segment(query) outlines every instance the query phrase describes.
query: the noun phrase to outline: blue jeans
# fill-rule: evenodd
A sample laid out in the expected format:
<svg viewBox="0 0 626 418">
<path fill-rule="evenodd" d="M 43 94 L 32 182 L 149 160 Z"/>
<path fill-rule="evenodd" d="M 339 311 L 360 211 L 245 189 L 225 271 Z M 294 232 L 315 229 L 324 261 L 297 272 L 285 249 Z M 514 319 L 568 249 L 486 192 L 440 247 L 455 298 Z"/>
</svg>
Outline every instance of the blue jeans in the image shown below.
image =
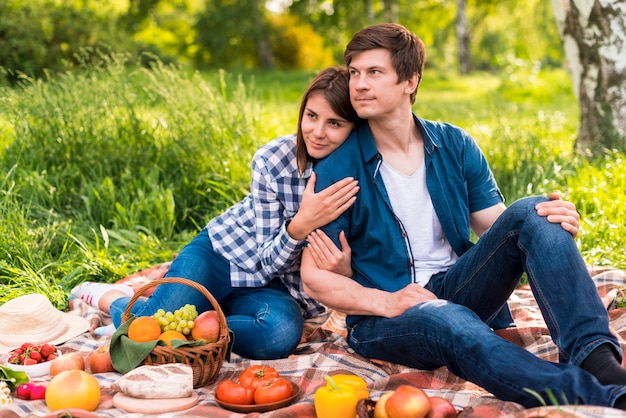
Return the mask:
<svg viewBox="0 0 626 418">
<path fill-rule="evenodd" d="M 419 369 L 431 370 L 445 365 L 455 375 L 479 385 L 502 400 L 516 402 L 526 407 L 538 406 L 541 402 L 527 390 L 538 392 L 549 405 L 549 392 L 556 396 L 560 404 L 587 404 L 613 406 L 616 399 L 626 393 L 626 386 L 601 384 L 594 376 L 578 367 L 593 349 L 604 343 L 610 343 L 622 355 L 618 340 L 610 333 L 608 315 L 571 235 L 560 227 L 537 215 L 534 206 L 545 197 L 523 198 L 512 204 L 470 250 L 462 256 L 450 270 L 433 276 L 426 287 L 441 299 L 421 303 L 395 318 L 361 316 L 349 326 L 349 344 L 358 353 L 366 357 L 390 361 Z M 560 361 L 556 363 L 543 360 L 520 347 L 497 336 L 487 324 L 494 319 L 517 285 L 523 272 L 527 274 L 529 283 L 553 340 L 559 350 Z"/>
<path fill-rule="evenodd" d="M 165 277 L 179 277 L 189 279 L 201 284 L 215 297 L 225 314 L 228 326 L 235 336 L 234 340 L 233 351 L 241 356 L 252 359 L 273 359 L 286 357 L 294 352 L 300 340 L 303 329 L 302 313 L 298 304 L 278 278 L 273 279 L 267 286 L 255 288 L 247 287 L 232 287 L 230 280 L 229 263 L 223 256 L 215 252 L 205 227 L 185 246 L 172 263 Z M 162 284 L 157 287 L 152 295 L 146 299 L 139 298 L 133 305 L 131 312 L 138 316 L 153 315 L 160 307 L 168 311 L 173 311 L 188 303 L 196 306 L 199 313 L 214 308 L 202 293 L 184 284 Z M 122 297 L 113 302 L 110 309 L 112 318 L 116 327 L 121 324 L 121 317 L 127 306 L 130 298 Z"/>
</svg>

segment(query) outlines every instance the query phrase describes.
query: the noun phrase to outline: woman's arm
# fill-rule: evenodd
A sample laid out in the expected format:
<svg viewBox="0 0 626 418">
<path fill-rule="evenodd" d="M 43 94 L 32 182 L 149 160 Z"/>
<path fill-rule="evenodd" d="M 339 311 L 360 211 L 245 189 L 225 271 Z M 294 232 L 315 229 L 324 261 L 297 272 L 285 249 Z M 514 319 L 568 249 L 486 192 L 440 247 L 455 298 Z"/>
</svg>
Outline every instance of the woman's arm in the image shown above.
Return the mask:
<svg viewBox="0 0 626 418">
<path fill-rule="evenodd" d="M 265 158 L 257 158 L 253 163 L 253 177 L 251 194 L 253 198 L 256 222 L 257 240 L 261 262 L 268 274 L 291 272 L 299 269 L 301 252 L 306 236 L 313 230 L 333 220 L 353 204 L 358 188 L 357 182 L 350 178 L 343 179 L 318 193 L 314 192 L 315 176 L 314 172 L 305 188 L 303 181 L 295 167 L 292 171 L 294 178 L 290 180 L 282 178 L 279 182 L 271 173 L 277 171 L 267 166 L 272 163 Z M 297 212 L 292 216 L 294 208 Z"/>
</svg>

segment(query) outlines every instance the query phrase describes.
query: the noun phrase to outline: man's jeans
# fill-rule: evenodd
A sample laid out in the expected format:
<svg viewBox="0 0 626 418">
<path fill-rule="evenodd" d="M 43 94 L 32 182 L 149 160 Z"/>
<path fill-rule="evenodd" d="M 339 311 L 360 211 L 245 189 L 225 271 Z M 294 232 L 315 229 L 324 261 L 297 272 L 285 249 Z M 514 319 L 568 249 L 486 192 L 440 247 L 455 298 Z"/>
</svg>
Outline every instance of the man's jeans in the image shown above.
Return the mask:
<svg viewBox="0 0 626 418">
<path fill-rule="evenodd" d="M 254 359 L 270 359 L 283 358 L 293 353 L 301 338 L 303 327 L 303 321 L 300 307 L 279 279 L 274 279 L 266 287 L 252 288 L 233 288 L 230 282 L 229 263 L 224 257 L 214 252 L 206 227 L 179 253 L 172 263 L 165 277 L 182 277 L 202 284 L 215 298 L 224 312 L 229 327 L 235 334 L 233 351 L 244 357 Z M 165 284 L 158 286 L 154 292 L 147 300 L 139 299 L 134 303 L 131 312 L 139 316 L 154 314 L 160 308 L 173 312 L 186 304 L 195 305 L 199 313 L 213 308 L 203 294 L 189 286 L 182 284 Z M 116 300 L 111 306 L 111 315 L 116 328 L 121 324 L 121 317 L 130 299 L 125 297 Z"/>
<path fill-rule="evenodd" d="M 455 375 L 479 385 L 502 400 L 518 402 L 526 407 L 538 406 L 542 402 L 529 391 L 537 392 L 549 405 L 551 392 L 561 405 L 577 403 L 612 406 L 617 398 L 626 393 L 626 386 L 600 384 L 594 376 L 578 367 L 592 350 L 603 343 L 610 343 L 621 356 L 618 340 L 610 333 L 608 316 L 573 238 L 557 224 L 549 223 L 546 218 L 537 215 L 534 206 L 545 198 L 533 197 L 522 199 L 512 204 L 468 252 L 463 255 L 449 271 L 433 276 L 426 287 L 441 299 L 417 305 L 396 318 L 360 317 L 349 330 L 349 343 L 360 355 L 402 364 L 413 368 L 431 370 L 445 365 Z M 542 360 L 524 349 L 497 336 L 487 324 L 495 317 L 515 288 L 524 271 L 554 342 L 559 347 L 560 363 L 554 363 Z"/>
</svg>

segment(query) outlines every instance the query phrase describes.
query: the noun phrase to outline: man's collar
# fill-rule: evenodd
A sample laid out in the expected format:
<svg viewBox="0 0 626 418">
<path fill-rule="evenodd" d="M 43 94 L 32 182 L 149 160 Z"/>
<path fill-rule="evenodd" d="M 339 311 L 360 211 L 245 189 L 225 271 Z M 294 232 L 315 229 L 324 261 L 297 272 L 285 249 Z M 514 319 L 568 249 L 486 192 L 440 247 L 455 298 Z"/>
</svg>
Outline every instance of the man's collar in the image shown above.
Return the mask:
<svg viewBox="0 0 626 418">
<path fill-rule="evenodd" d="M 368 123 L 363 123 L 356 131 L 357 136 L 362 152 L 364 159 L 368 162 L 372 160 L 379 152 L 376 146 Z M 438 147 L 436 136 L 430 135 L 424 124 L 424 121 L 413 114 L 414 121 L 422 136 L 426 152 L 431 154 L 437 146 Z"/>
</svg>

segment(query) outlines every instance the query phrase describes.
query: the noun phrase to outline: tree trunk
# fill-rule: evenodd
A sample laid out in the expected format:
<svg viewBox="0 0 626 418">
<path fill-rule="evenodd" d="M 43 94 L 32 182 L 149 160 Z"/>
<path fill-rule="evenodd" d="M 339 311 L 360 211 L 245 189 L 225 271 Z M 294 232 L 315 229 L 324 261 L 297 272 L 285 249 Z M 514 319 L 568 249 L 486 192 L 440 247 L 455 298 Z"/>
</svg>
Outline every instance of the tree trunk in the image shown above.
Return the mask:
<svg viewBox="0 0 626 418">
<path fill-rule="evenodd" d="M 574 89 L 580 106 L 580 123 L 577 141 L 577 148 L 593 156 L 602 154 L 606 148 L 626 151 L 626 1 L 622 0 L 551 0 L 574 85 Z"/>
<path fill-rule="evenodd" d="M 456 30 L 457 42 L 457 50 L 459 66 L 459 72 L 462 74 L 468 74 L 472 72 L 472 66 L 470 50 L 470 38 L 469 25 L 466 12 L 466 0 L 457 0 Z"/>
</svg>

